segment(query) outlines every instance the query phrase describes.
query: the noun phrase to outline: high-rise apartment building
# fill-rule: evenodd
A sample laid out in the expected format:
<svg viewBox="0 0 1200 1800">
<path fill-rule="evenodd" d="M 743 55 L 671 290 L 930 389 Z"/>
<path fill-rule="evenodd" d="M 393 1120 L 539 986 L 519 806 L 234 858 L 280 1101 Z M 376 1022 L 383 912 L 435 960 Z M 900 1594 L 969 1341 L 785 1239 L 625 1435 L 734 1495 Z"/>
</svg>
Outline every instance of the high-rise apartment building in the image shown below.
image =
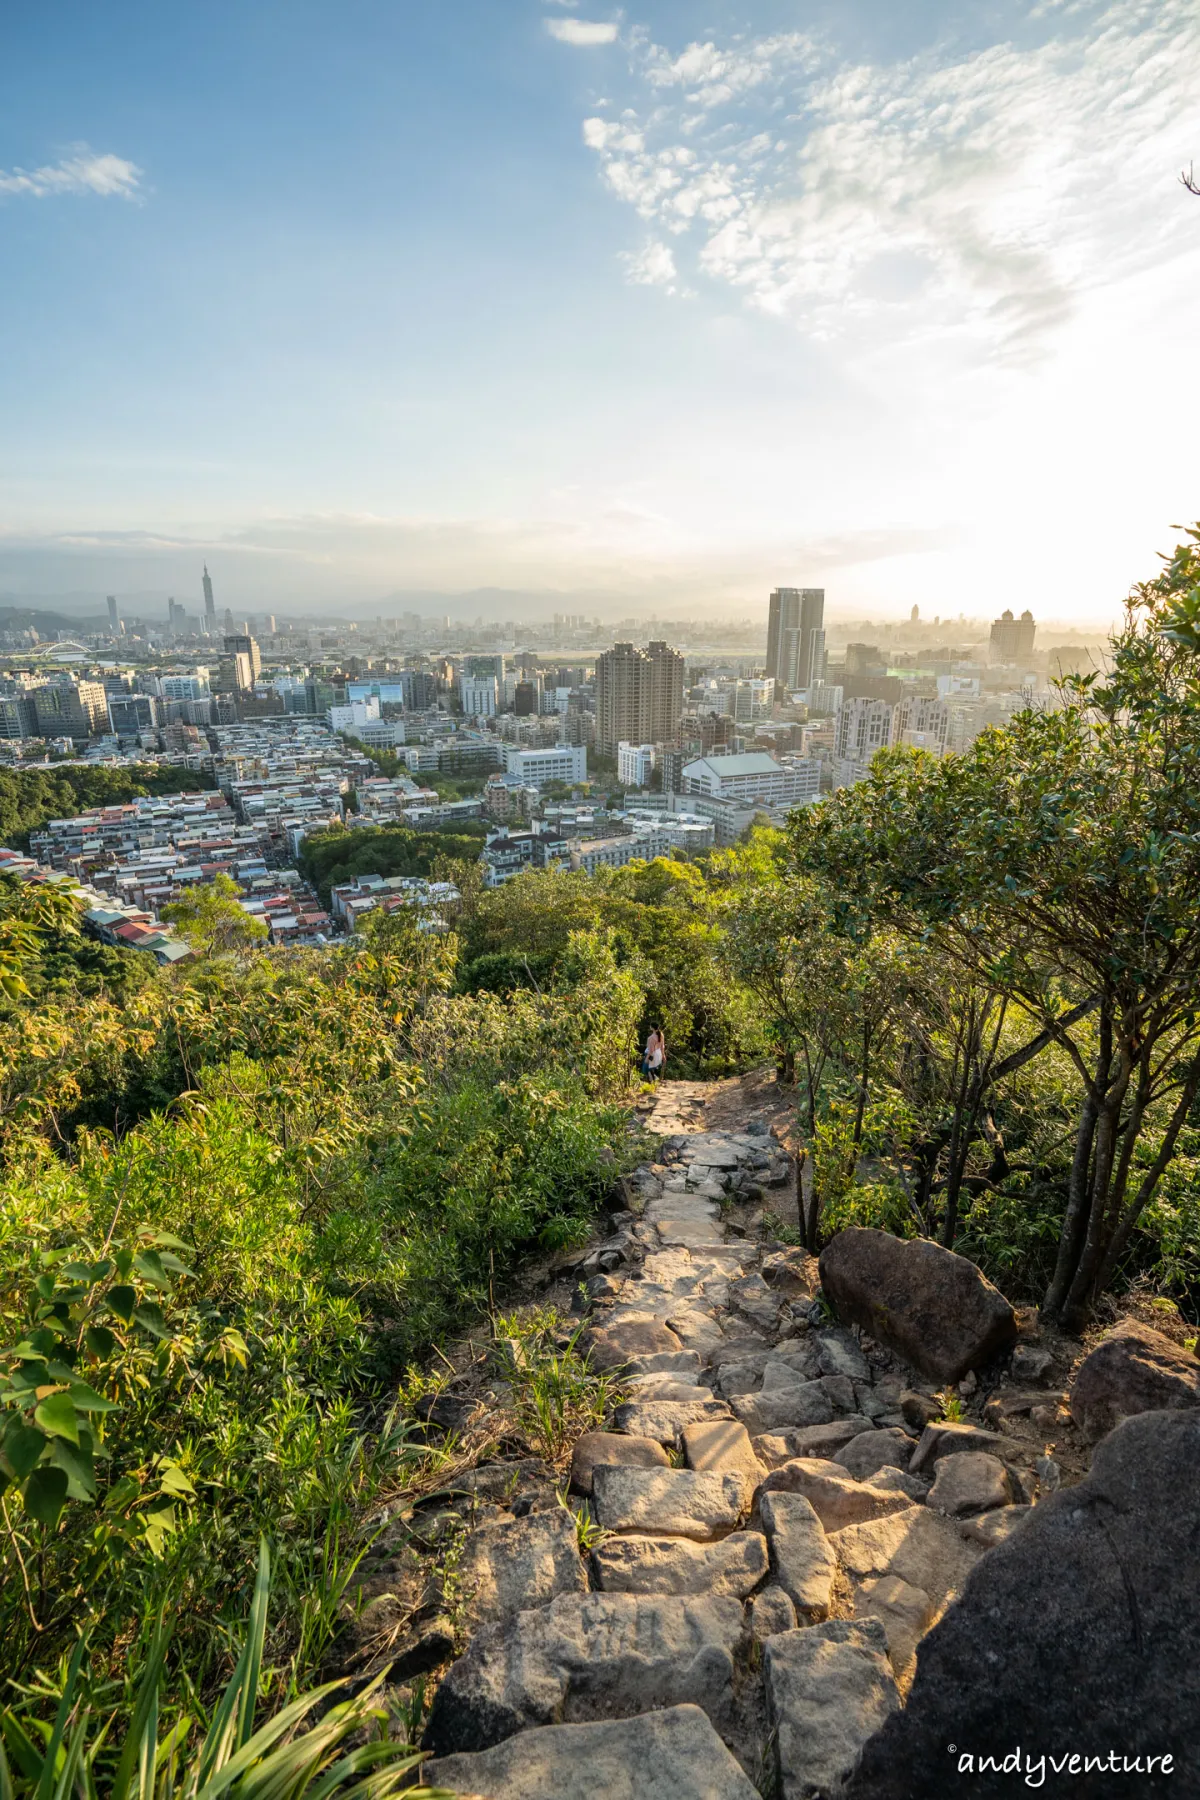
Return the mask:
<svg viewBox="0 0 1200 1800">
<path fill-rule="evenodd" d="M 645 652 L 628 643 L 619 643 L 596 659 L 597 746 L 602 754 L 616 757 L 620 742 L 671 744 L 675 740 L 683 707 L 684 657 L 661 641 L 654 641 Z"/>
<path fill-rule="evenodd" d="M 1006 609 L 999 618 L 993 622 L 990 631 L 989 656 L 990 662 L 1002 664 L 1023 662 L 1032 656 L 1036 627 L 1032 613 L 1027 609 L 1017 620 L 1010 609 Z"/>
<path fill-rule="evenodd" d="M 45 738 L 69 737 L 77 743 L 108 730 L 108 714 L 107 695 L 101 682 L 81 680 L 46 684 L 33 689 L 30 696 L 34 707 L 38 735 Z"/>
<path fill-rule="evenodd" d="M 665 745 L 675 744 L 683 709 L 685 678 L 685 659 L 681 653 L 659 640 L 648 643 L 647 652 L 651 665 L 650 730 L 648 742 Z"/>
<path fill-rule="evenodd" d="M 778 588 L 771 593 L 769 605 L 766 673 L 783 689 L 793 691 L 823 680 L 825 665 L 825 638 L 823 626 L 824 589 Z"/>
<path fill-rule="evenodd" d="M 203 570 L 202 585 L 204 600 L 204 616 L 205 628 L 209 635 L 215 636 L 217 631 L 216 613 L 212 582 L 205 563 Z"/>
<path fill-rule="evenodd" d="M 835 741 L 835 754 L 837 758 L 854 762 L 864 767 L 879 749 L 886 747 L 890 743 L 894 708 L 884 700 L 853 698 L 845 701 L 837 717 Z"/>
</svg>

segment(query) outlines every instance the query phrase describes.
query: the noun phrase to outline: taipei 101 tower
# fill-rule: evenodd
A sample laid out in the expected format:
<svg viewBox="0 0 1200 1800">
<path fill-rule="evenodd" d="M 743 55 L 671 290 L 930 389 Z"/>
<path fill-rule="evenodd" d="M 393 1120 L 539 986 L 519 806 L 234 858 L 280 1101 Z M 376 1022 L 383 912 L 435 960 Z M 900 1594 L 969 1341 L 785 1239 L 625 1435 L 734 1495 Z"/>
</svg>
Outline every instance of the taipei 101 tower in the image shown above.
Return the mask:
<svg viewBox="0 0 1200 1800">
<path fill-rule="evenodd" d="M 211 578 L 204 564 L 202 583 L 205 607 L 205 626 L 207 633 L 211 636 L 215 636 L 217 630 L 215 605 Z"/>
</svg>

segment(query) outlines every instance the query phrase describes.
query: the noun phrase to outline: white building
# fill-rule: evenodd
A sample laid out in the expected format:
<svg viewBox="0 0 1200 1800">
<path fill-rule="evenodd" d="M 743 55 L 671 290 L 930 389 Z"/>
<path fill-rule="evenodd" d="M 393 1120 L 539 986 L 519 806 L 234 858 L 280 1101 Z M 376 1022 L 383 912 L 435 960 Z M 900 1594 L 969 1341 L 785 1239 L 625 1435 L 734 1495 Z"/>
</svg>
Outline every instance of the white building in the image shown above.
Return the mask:
<svg viewBox="0 0 1200 1800">
<path fill-rule="evenodd" d="M 495 717 L 497 712 L 498 684 L 496 676 L 475 676 L 464 674 L 460 677 L 459 686 L 460 698 L 464 714 L 470 718 Z"/>
<path fill-rule="evenodd" d="M 570 867 L 574 870 L 592 874 L 601 866 L 621 867 L 635 860 L 652 860 L 657 857 L 669 854 L 672 840 L 666 831 L 657 828 L 635 835 L 625 835 L 589 841 L 575 840 L 570 845 Z"/>
<path fill-rule="evenodd" d="M 378 698 L 353 701 L 345 705 L 336 705 L 329 708 L 326 715 L 330 728 L 335 731 L 353 734 L 369 723 L 378 722 L 380 715 Z"/>
<path fill-rule="evenodd" d="M 890 743 L 894 708 L 883 700 L 856 697 L 845 701 L 838 715 L 834 749 L 837 760 L 859 764 L 864 770 L 878 750 Z"/>
<path fill-rule="evenodd" d="M 525 748 L 510 744 L 505 747 L 506 773 L 519 779 L 522 785 L 542 786 L 547 783 L 556 781 L 572 785 L 587 780 L 587 764 L 586 747 L 561 744 L 540 748 Z"/>
<path fill-rule="evenodd" d="M 208 697 L 210 690 L 207 670 L 197 670 L 189 674 L 165 674 L 159 680 L 161 697 L 168 701 L 182 701 L 195 700 Z"/>
<path fill-rule="evenodd" d="M 767 808 L 803 804 L 816 798 L 820 790 L 820 763 L 814 759 L 797 760 L 784 764 L 762 751 L 742 755 L 705 757 L 685 765 L 682 774 L 683 794 L 737 802 L 741 805 Z"/>
<path fill-rule="evenodd" d="M 617 747 L 618 779 L 621 785 L 627 787 L 642 788 L 648 785 L 655 763 L 655 752 L 653 744 L 635 744 L 622 740 Z"/>
<path fill-rule="evenodd" d="M 895 705 L 890 731 L 890 744 L 928 750 L 940 756 L 946 748 L 949 717 L 949 706 L 945 699 L 920 696 L 905 696 Z"/>
</svg>

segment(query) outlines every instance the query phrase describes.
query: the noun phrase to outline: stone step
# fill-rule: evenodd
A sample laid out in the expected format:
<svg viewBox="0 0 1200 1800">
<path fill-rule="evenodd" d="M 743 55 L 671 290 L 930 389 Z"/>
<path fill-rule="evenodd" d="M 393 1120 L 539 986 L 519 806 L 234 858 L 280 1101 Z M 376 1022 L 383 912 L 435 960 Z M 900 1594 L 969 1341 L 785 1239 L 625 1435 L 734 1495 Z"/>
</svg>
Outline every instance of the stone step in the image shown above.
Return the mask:
<svg viewBox="0 0 1200 1800">
<path fill-rule="evenodd" d="M 422 1783 L 490 1800 L 628 1800 L 759 1800 L 756 1791 L 699 1706 L 684 1704 L 630 1718 L 591 1723 L 550 1725 L 522 1731 L 489 1750 L 440 1757 L 423 1766 Z"/>
<path fill-rule="evenodd" d="M 546 1725 L 568 1714 L 582 1723 L 590 1716 L 619 1717 L 686 1703 L 700 1705 L 718 1727 L 731 1718 L 735 1653 L 744 1639 L 742 1602 L 732 1598 L 595 1593 L 561 1598 L 540 1609 L 518 1613 L 479 1632 L 445 1676 L 435 1695 L 422 1746 L 438 1755 L 488 1748 L 529 1727 Z M 598 1470 L 597 1486 L 602 1475 L 641 1474 L 645 1471 Z"/>
</svg>

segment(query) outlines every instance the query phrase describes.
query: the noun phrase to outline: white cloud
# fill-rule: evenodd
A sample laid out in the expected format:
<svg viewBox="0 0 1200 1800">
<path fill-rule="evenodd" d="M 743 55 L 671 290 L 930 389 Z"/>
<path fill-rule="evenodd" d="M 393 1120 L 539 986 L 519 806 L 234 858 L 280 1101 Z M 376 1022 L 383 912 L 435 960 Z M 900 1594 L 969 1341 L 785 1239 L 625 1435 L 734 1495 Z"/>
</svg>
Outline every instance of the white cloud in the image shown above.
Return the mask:
<svg viewBox="0 0 1200 1800">
<path fill-rule="evenodd" d="M 577 46 L 594 46 L 610 44 L 616 41 L 619 26 L 614 22 L 587 21 L 580 19 L 567 19 L 549 18 L 544 22 L 550 35 L 561 42 Z"/>
<path fill-rule="evenodd" d="M 142 170 L 131 161 L 111 154 L 96 154 L 86 146 L 79 146 L 73 154 L 52 165 L 45 165 L 33 170 L 15 168 L 11 172 L 0 170 L 0 194 L 25 195 L 38 198 L 65 193 L 134 198 L 140 186 Z"/>
<path fill-rule="evenodd" d="M 969 360 L 1036 355 L 1088 291 L 1170 259 L 1183 247 L 1175 174 L 1200 142 L 1200 91 L 1192 76 L 1200 56 L 1200 11 L 1192 0 L 1082 0 L 1064 8 L 1033 7 L 1019 19 L 1021 43 L 995 42 L 969 52 L 943 47 L 892 63 L 849 62 L 801 33 L 690 44 L 674 55 L 636 27 L 630 36 L 633 113 L 618 127 L 589 120 L 584 138 L 600 157 L 606 185 L 647 223 L 671 234 L 701 274 L 734 290 L 759 311 L 793 319 L 816 339 L 856 339 L 865 346 L 952 334 Z"/>
<path fill-rule="evenodd" d="M 637 253 L 622 253 L 622 259 L 626 266 L 628 279 L 634 284 L 665 287 L 670 294 L 676 291 L 677 270 L 673 254 L 669 246 L 661 242 L 655 241 L 648 243 Z"/>
</svg>

